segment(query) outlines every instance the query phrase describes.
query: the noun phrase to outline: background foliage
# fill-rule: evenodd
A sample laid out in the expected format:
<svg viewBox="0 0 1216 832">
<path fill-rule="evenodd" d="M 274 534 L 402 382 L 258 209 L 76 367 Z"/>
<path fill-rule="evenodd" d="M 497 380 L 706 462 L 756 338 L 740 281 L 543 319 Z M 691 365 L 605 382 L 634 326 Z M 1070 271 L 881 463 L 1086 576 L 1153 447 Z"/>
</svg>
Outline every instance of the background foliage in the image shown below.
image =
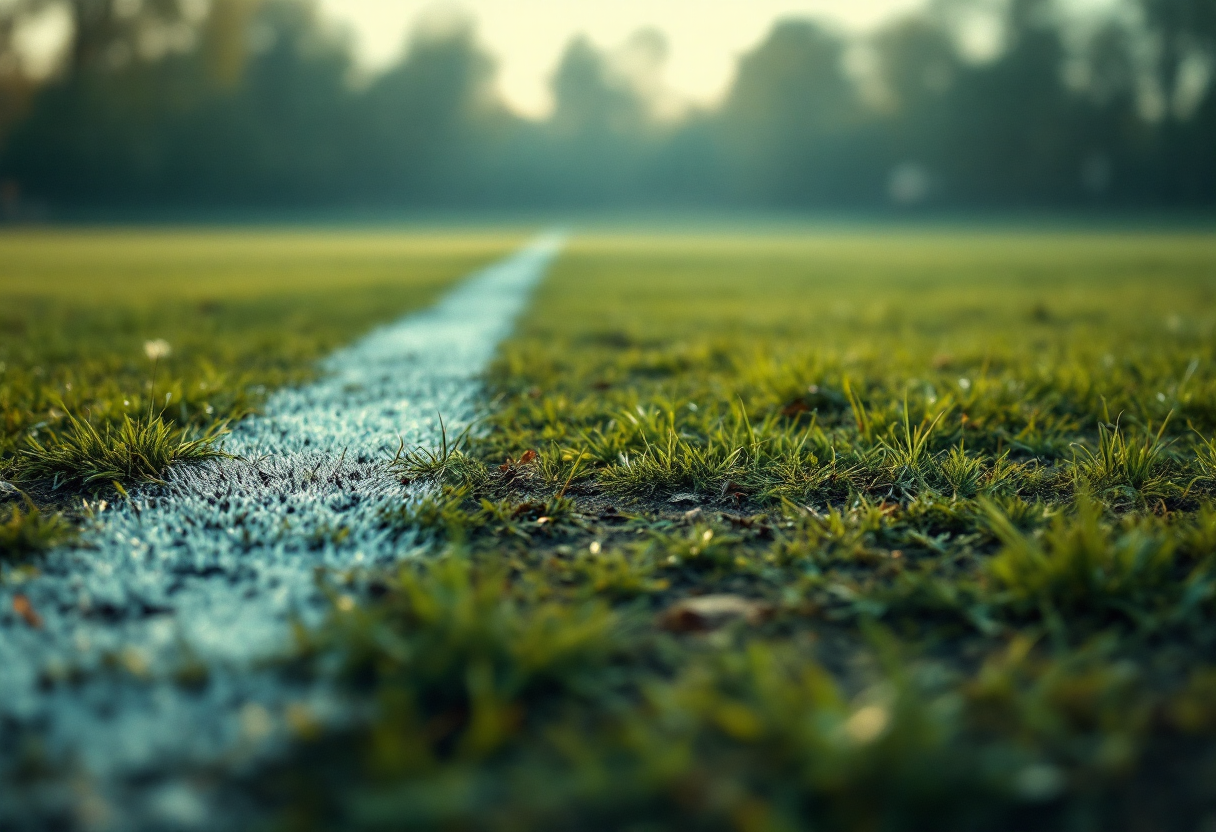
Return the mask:
<svg viewBox="0 0 1216 832">
<path fill-rule="evenodd" d="M 1014 0 L 994 6 L 974 0 L 935 3 L 861 41 L 810 20 L 782 20 L 741 61 L 722 105 L 666 117 L 645 86 L 621 71 L 611 54 L 580 38 L 571 42 L 553 76 L 555 111 L 541 122 L 511 114 L 494 90 L 494 60 L 481 49 L 471 25 L 418 30 L 397 64 L 371 78 L 356 78 L 350 44 L 326 27 L 306 0 L 216 0 L 204 5 L 168 0 L 10 0 L 0 6 L 0 198 L 11 217 L 74 207 L 446 207 L 669 206 L 867 209 L 886 206 L 1110 207 L 1211 206 L 1216 200 L 1216 13 L 1208 0 L 1138 0 L 1078 23 L 1049 0 Z M 31 15 L 57 4 L 74 20 L 73 36 L 57 72 L 42 81 L 26 74 L 13 36 Z M 977 59 L 964 46 L 975 17 L 994 17 L 1001 33 L 997 53 Z M 662 60 L 663 37 L 643 31 L 630 44 Z"/>
</svg>

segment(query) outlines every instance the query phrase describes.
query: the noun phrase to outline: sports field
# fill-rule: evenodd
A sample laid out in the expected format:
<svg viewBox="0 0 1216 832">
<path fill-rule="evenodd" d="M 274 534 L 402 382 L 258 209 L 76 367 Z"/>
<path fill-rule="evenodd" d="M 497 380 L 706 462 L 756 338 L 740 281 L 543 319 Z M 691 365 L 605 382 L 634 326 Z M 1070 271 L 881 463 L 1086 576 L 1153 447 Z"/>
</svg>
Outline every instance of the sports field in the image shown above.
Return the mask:
<svg viewBox="0 0 1216 832">
<path fill-rule="evenodd" d="M 120 425 L 124 414 L 138 421 L 152 411 L 173 428 L 193 428 L 200 434 L 249 413 L 270 389 L 310 379 L 320 358 L 376 325 L 432 302 L 441 291 L 475 268 L 510 251 L 524 239 L 518 232 L 389 234 L 312 231 L 159 231 L 97 230 L 0 233 L 0 460 L 19 469 L 39 461 L 19 452 L 40 435 L 71 432 L 68 416 L 84 417 L 101 428 Z M 154 362 L 145 352 L 146 343 L 164 340 L 170 354 Z M 84 467 L 60 472 L 64 478 L 92 473 Z"/>
<path fill-rule="evenodd" d="M 893 830 L 1203 830 L 1216 820 L 1216 235 L 1196 233 L 812 231 L 573 234 L 480 383 L 477 421 L 385 458 L 379 475 L 402 484 L 407 496 L 375 517 L 377 540 L 399 541 L 399 562 L 318 571 L 330 610 L 275 657 L 273 673 L 326 684 L 357 705 L 351 718 L 327 722 L 303 704 L 283 710 L 281 747 L 255 764 L 210 767 L 195 779 L 260 820 L 286 828 Z M 9 625 L 36 629 L 39 611 L 12 593 L 37 578 L 47 548 L 88 530 L 96 500 L 116 500 L 224 451 L 223 426 L 259 409 L 270 390 L 314 379 L 318 359 L 376 326 L 428 306 L 468 273 L 517 249 L 528 233 L 45 233 L 0 236 L 0 478 L 10 483 L 0 525 Z M 120 660 L 106 670 L 138 686 L 171 674 L 186 689 L 208 678 Z M 53 782 L 56 767 L 42 763 L 0 769 L 7 785 Z M 333 527 L 318 547 L 337 547 L 356 530 Z M 47 673 L 48 695 L 80 679 Z"/>
</svg>

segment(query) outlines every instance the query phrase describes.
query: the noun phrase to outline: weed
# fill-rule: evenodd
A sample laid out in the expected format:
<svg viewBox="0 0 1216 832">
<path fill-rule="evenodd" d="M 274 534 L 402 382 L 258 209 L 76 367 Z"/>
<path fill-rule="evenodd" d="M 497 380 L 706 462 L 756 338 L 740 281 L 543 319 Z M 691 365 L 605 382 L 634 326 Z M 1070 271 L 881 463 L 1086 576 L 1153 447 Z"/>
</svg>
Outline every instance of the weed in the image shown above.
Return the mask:
<svg viewBox="0 0 1216 832">
<path fill-rule="evenodd" d="M 991 496 L 999 495 L 1010 496 L 1017 493 L 1027 479 L 1027 475 L 1032 466 L 1012 462 L 1009 457 L 1010 452 L 1006 451 L 991 461 L 991 465 L 983 475 L 979 484 L 979 490 Z"/>
<path fill-rule="evenodd" d="M 956 447 L 951 449 L 948 454 L 938 465 L 939 473 L 955 497 L 972 498 L 979 490 L 985 478 L 984 464 L 981 458 L 968 455 L 961 443 Z M 998 475 L 997 482 L 1001 481 Z"/>
<path fill-rule="evenodd" d="M 226 430 L 225 424 L 216 425 L 197 437 L 188 429 L 176 427 L 159 416 L 133 419 L 126 415 L 117 426 L 106 424 L 100 429 L 87 420 L 68 414 L 66 429 L 52 433 L 45 439 L 30 438 L 15 460 L 17 479 L 24 481 L 49 481 L 53 488 L 70 487 L 93 487 L 114 483 L 122 486 L 138 483 L 160 483 L 172 465 L 198 462 L 227 456 L 215 446 Z"/>
<path fill-rule="evenodd" d="M 623 454 L 618 464 L 607 467 L 601 474 L 600 480 L 608 490 L 623 494 L 642 496 L 667 496 L 682 491 L 689 491 L 696 494 L 713 494 L 744 471 L 740 463 L 745 449 L 716 442 L 703 446 L 696 444 L 681 436 L 673 428 L 668 431 L 665 443 L 653 445 L 647 438 L 644 450 L 633 456 Z"/>
<path fill-rule="evenodd" d="M 947 413 L 943 410 L 931 419 L 926 414 L 914 428 L 911 423 L 907 399 L 905 396 L 902 417 L 902 431 L 893 425 L 890 439 L 879 439 L 881 445 L 886 452 L 887 460 L 896 482 L 908 484 L 915 482 L 923 482 L 928 471 L 931 460 L 929 442 L 934 430 Z"/>
<path fill-rule="evenodd" d="M 1079 472 L 1089 486 L 1101 495 L 1129 496 L 1143 503 L 1150 499 L 1163 497 L 1179 492 L 1178 485 L 1167 477 L 1164 453 L 1168 444 L 1161 439 L 1169 421 L 1168 415 L 1155 435 L 1147 428 L 1139 441 L 1129 441 L 1117 420 L 1112 424 L 1107 421 L 1099 423 L 1097 451 L 1080 446 L 1080 457 L 1076 464 Z"/>
<path fill-rule="evenodd" d="M 989 572 L 1014 606 L 1023 611 L 1049 611 L 1071 616 L 1090 616 L 1100 623 L 1108 616 L 1124 617 L 1144 625 L 1176 599 L 1179 586 L 1174 577 L 1174 542 L 1143 522 L 1113 528 L 1102 521 L 1099 505 L 1082 496 L 1073 517 L 1058 516 L 1040 540 L 1017 531 L 1003 516 L 990 507 L 993 525 L 1006 546 L 989 564 Z"/>
<path fill-rule="evenodd" d="M 468 456 L 462 449 L 474 425 L 467 426 L 453 441 L 449 441 L 445 425 L 440 415 L 441 444 L 438 449 L 417 448 L 407 452 L 404 448 L 404 441 L 389 465 L 390 469 L 406 482 L 412 481 L 433 482 L 459 486 L 472 486 L 484 481 L 487 475 L 485 466 Z"/>
<path fill-rule="evenodd" d="M 873 424 L 864 404 L 851 387 L 848 377 L 843 378 L 843 390 L 850 406 L 859 437 L 866 443 L 873 443 Z"/>
<path fill-rule="evenodd" d="M 1216 438 L 1210 439 L 1205 439 L 1200 435 L 1195 448 L 1195 461 L 1201 477 L 1209 484 L 1216 483 Z"/>
</svg>

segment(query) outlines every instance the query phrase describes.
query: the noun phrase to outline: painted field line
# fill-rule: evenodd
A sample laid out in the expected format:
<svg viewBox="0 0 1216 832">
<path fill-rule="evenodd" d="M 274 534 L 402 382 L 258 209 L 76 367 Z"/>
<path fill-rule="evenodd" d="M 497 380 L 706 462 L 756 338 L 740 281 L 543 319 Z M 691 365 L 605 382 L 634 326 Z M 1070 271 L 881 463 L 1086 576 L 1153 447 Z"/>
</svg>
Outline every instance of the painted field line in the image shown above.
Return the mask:
<svg viewBox="0 0 1216 832">
<path fill-rule="evenodd" d="M 475 417 L 481 375 L 563 244 L 560 234 L 546 234 L 512 256 L 473 275 L 433 307 L 373 332 L 327 359 L 316 384 L 272 393 L 262 415 L 239 422 L 224 447 L 242 458 L 174 469 L 166 486 L 137 490 L 129 502 L 104 510 L 78 546 L 49 553 L 35 578 L 16 584 L 9 568 L 0 590 L 0 828 L 31 827 L 62 811 L 84 827 L 124 829 L 209 825 L 216 819 L 205 793 L 181 778 L 184 772 L 271 755 L 283 744 L 282 708 L 304 696 L 315 717 L 340 719 L 341 706 L 323 686 L 289 690 L 274 674 L 256 671 L 257 662 L 288 647 L 292 617 L 315 623 L 325 608 L 316 588 L 315 570 L 390 563 L 410 554 L 415 543 L 380 527 L 379 515 L 411 496 L 384 468 L 400 444 L 434 446 L 439 443 L 438 413 L 456 431 Z M 52 778 L 36 790 L 16 782 L 22 749 L 32 747 L 56 764 L 72 761 L 73 779 Z M 44 622 L 36 630 L 11 611 L 14 594 L 26 595 Z M 193 665 L 210 668 L 206 686 L 190 690 L 173 677 Z"/>
</svg>

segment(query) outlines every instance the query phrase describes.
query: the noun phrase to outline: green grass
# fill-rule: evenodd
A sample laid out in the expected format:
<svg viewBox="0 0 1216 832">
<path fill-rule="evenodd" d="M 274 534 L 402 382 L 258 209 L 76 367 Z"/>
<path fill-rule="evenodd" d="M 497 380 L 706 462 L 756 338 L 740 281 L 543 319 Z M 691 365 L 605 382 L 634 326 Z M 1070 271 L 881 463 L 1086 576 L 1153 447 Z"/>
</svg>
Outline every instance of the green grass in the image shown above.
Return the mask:
<svg viewBox="0 0 1216 832">
<path fill-rule="evenodd" d="M 0 478 L 22 481 L 36 498 L 57 505 L 81 489 L 159 480 L 170 464 L 208 458 L 221 425 L 255 410 L 268 390 L 309 379 L 319 358 L 379 323 L 431 302 L 442 289 L 477 266 L 504 254 L 520 242 L 516 235 L 493 233 L 412 233 L 317 231 L 109 231 L 9 231 L 0 236 Z"/>
<path fill-rule="evenodd" d="M 563 257 L 487 380 L 488 419 L 466 435 L 398 454 L 394 474 L 422 486 L 422 497 L 380 518 L 387 535 L 423 527 L 431 552 L 392 571 L 324 575 L 334 606 L 325 627 L 302 631 L 291 673 L 335 675 L 372 716 L 331 733 L 300 703 L 282 714 L 298 739 L 289 761 L 247 780 L 289 828 L 1003 830 L 1197 830 L 1216 820 L 1216 337 L 1216 239 L 1209 235 L 858 232 L 851 234 L 581 236 Z M 26 559 L 71 534 L 71 524 L 52 510 L 83 490 L 160 477 L 184 447 L 255 408 L 269 389 L 309 378 L 315 359 L 384 320 L 431 301 L 449 282 L 518 243 L 511 235 L 128 231 L 0 234 L 0 480 L 20 479 L 40 510 L 0 483 L 0 559 Z M 163 337 L 173 352 L 154 363 L 144 343 Z"/>
<path fill-rule="evenodd" d="M 492 414 L 462 445 L 402 455 L 401 476 L 433 483 L 425 500 L 383 519 L 387 529 L 421 524 L 431 530 L 435 557 L 406 564 L 397 576 L 338 575 L 333 622 L 310 640 L 302 668 L 346 667 L 351 690 L 376 703 L 368 725 L 301 741 L 300 756 L 267 795 L 292 806 L 288 826 L 363 828 L 1194 830 L 1216 821 L 1216 662 L 1216 452 L 1216 238 L 1206 234 L 884 233 L 824 235 L 582 237 L 562 260 L 489 378 Z M 721 621 L 689 617 L 689 598 L 733 596 Z"/>
<path fill-rule="evenodd" d="M 17 505 L 0 508 L 0 560 L 15 560 L 39 553 L 69 539 L 72 535 L 72 527 L 58 514 L 41 512 L 37 507 L 29 505 L 24 509 Z"/>
<path fill-rule="evenodd" d="M 48 431 L 46 440 L 31 437 L 25 448 L 20 449 L 11 465 L 17 481 L 50 482 L 53 491 L 62 487 L 77 488 L 113 484 L 117 488 L 140 483 L 160 483 L 170 466 L 219 458 L 226 455 L 214 446 L 224 431 L 217 426 L 194 438 L 189 431 L 174 427 L 159 416 L 139 416 L 133 419 L 125 414 L 117 426 L 107 424 L 100 428 L 68 413 L 62 432 Z"/>
</svg>

